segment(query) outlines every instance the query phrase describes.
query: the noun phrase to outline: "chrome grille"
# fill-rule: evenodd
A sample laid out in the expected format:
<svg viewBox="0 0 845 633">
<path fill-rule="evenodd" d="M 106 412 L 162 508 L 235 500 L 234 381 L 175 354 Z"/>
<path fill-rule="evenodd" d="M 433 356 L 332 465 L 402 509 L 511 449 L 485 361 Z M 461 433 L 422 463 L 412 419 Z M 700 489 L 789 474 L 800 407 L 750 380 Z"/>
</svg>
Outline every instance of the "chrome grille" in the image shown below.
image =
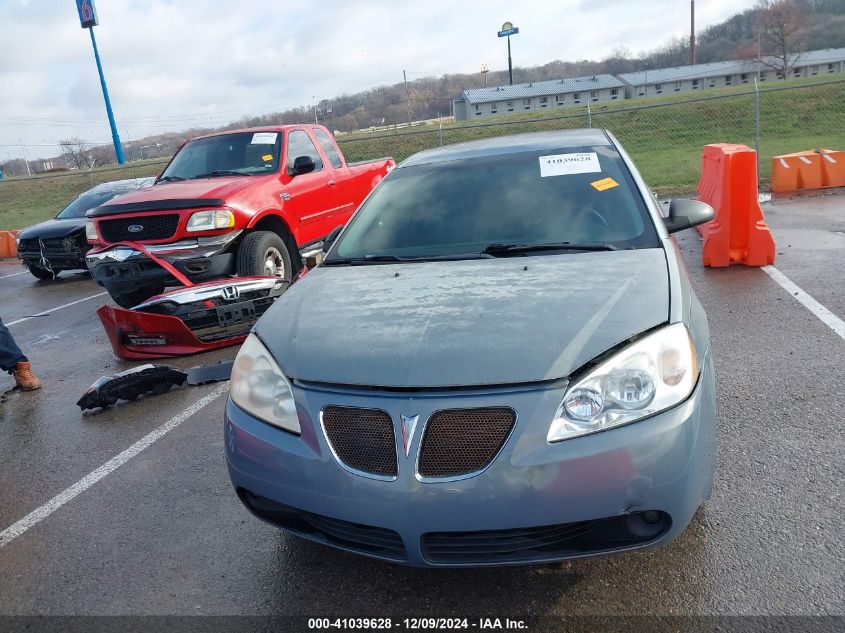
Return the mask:
<svg viewBox="0 0 845 633">
<path fill-rule="evenodd" d="M 480 408 L 447 410 L 436 412 L 429 419 L 422 437 L 418 467 L 418 474 L 425 478 L 445 478 L 471 474 L 484 469 L 490 464 L 505 444 L 516 421 L 516 416 L 513 410 L 508 408 Z"/>
<path fill-rule="evenodd" d="M 390 415 L 383 410 L 329 406 L 321 411 L 321 422 L 326 436 L 339 462 L 350 469 L 388 479 L 397 477 L 397 457 L 393 425 Z"/>
</svg>

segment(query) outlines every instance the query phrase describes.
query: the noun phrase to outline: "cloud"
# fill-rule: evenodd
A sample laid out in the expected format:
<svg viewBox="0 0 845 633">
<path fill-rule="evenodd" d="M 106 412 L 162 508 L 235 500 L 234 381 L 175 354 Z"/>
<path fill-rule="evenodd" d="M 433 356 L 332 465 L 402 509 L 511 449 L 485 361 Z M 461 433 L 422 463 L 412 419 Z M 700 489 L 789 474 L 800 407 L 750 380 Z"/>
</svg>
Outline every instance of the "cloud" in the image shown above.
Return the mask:
<svg viewBox="0 0 845 633">
<path fill-rule="evenodd" d="M 362 2 L 325 1 L 308 5 L 255 0 L 223 3 L 218 0 L 98 0 L 100 24 L 95 30 L 120 131 L 135 137 L 164 130 L 175 131 L 193 124 L 221 123 L 241 116 L 311 104 L 316 100 L 401 81 L 403 68 L 411 78 L 457 72 L 476 72 L 484 62 L 493 70 L 507 67 L 506 47 L 495 33 L 506 19 L 520 27 L 520 34 L 512 39 L 514 63 L 524 67 L 554 60 L 600 59 L 621 45 L 635 52 L 653 47 L 688 31 L 688 3 L 684 0 L 637 0 L 572 0 L 516 3 L 493 0 L 480 4 L 439 0 L 417 3 L 377 0 Z M 0 145 L 23 139 L 26 144 L 47 144 L 73 134 L 104 142 L 110 138 L 88 33 L 80 28 L 73 2 L 0 0 Z M 699 29 L 753 5 L 753 0 L 711 0 L 699 3 Z M 18 151 L 0 146 L 0 160 Z M 46 148 L 30 153 L 48 155 L 56 152 Z"/>
</svg>

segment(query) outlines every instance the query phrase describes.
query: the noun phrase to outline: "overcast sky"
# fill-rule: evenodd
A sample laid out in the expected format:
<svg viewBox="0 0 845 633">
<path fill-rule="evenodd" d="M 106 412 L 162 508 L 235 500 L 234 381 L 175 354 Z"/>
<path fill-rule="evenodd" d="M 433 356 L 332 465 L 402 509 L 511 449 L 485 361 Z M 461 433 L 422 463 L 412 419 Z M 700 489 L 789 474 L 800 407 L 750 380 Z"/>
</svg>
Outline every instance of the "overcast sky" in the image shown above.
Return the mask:
<svg viewBox="0 0 845 633">
<path fill-rule="evenodd" d="M 492 69 L 507 68 L 506 46 L 495 34 L 506 19 L 521 29 L 512 40 L 514 64 L 522 66 L 541 64 L 553 60 L 601 59 L 619 45 L 635 53 L 657 47 L 671 37 L 686 35 L 689 27 L 689 0 L 572 0 L 463 2 L 459 0 L 393 0 L 297 2 L 263 0 L 96 0 L 100 23 L 95 31 L 122 140 L 162 131 L 174 132 L 194 124 L 222 123 L 246 114 L 276 111 L 341 94 L 402 80 L 402 69 L 409 70 L 409 79 L 454 72 L 475 72 L 485 63 Z M 28 145 L 28 157 L 56 155 L 56 147 L 38 147 L 71 135 L 106 143 L 110 136 L 88 33 L 80 28 L 74 0 L 0 0 L 0 159 L 21 156 L 18 138 Z M 697 23 L 699 30 L 753 5 L 755 0 L 697 0 Z"/>
</svg>

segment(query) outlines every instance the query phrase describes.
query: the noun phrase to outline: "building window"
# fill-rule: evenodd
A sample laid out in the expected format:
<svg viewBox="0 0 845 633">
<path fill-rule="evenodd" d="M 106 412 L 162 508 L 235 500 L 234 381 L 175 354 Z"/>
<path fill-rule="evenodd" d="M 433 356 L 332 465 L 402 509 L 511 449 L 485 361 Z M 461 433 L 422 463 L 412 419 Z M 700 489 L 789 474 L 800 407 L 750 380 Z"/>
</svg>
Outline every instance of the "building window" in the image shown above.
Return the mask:
<svg viewBox="0 0 845 633">
<path fill-rule="evenodd" d="M 794 68 L 793 71 L 795 77 L 800 77 L 800 68 Z"/>
<path fill-rule="evenodd" d="M 524 109 L 528 110 L 529 109 L 531 108 L 531 99 L 529 98 L 523 100 Z"/>
<path fill-rule="evenodd" d="M 593 102 L 597 102 L 598 100 L 598 92 L 596 91 L 591 91 L 590 95 L 591 99 Z"/>
<path fill-rule="evenodd" d="M 725 85 L 728 86 L 732 85 L 732 75 L 729 75 L 725 76 Z"/>
<path fill-rule="evenodd" d="M 676 83 L 675 81 L 674 90 L 675 92 L 679 92 L 681 90 L 682 82 L 678 81 Z"/>
<path fill-rule="evenodd" d="M 564 99 L 563 95 L 556 95 L 556 103 L 558 106 L 562 106 L 564 103 Z"/>
<path fill-rule="evenodd" d="M 692 88 L 693 90 L 697 90 L 699 87 L 699 79 L 693 79 L 692 82 Z"/>
<path fill-rule="evenodd" d="M 710 88 L 714 88 L 715 86 L 715 79 L 713 78 L 712 77 L 709 81 L 709 86 Z"/>
<path fill-rule="evenodd" d="M 765 71 L 761 71 L 759 74 L 759 79 L 761 82 L 766 81 L 767 76 L 767 72 Z"/>
<path fill-rule="evenodd" d="M 611 90 L 611 99 L 617 99 L 618 97 L 618 89 L 614 88 L 612 89 Z"/>
<path fill-rule="evenodd" d="M 835 68 L 836 68 L 834 63 L 829 63 L 828 66 L 828 72 L 831 73 L 835 72 Z"/>
<path fill-rule="evenodd" d="M 744 84 L 748 83 L 748 77 L 747 73 L 742 73 L 740 77 L 742 83 Z"/>
<path fill-rule="evenodd" d="M 655 84 L 655 90 L 657 94 L 662 94 L 662 84 Z"/>
<path fill-rule="evenodd" d="M 481 105 L 479 104 L 475 104 L 475 115 L 481 115 Z"/>
<path fill-rule="evenodd" d="M 574 103 L 576 104 L 580 104 L 580 93 L 574 93 L 573 95 Z"/>
<path fill-rule="evenodd" d="M 513 101 L 507 101 L 507 107 L 509 112 L 513 112 Z"/>
<path fill-rule="evenodd" d="M 642 86 L 638 86 L 640 87 L 637 87 L 638 91 L 638 96 L 645 96 L 646 92 L 646 87 Z"/>
<path fill-rule="evenodd" d="M 818 65 L 815 65 L 810 68 L 812 76 L 813 75 L 817 75 L 818 73 Z"/>
<path fill-rule="evenodd" d="M 540 102 L 540 106 L 544 108 L 547 107 L 547 103 L 548 99 L 546 96 L 542 96 L 539 100 Z"/>
<path fill-rule="evenodd" d="M 498 110 L 499 103 L 497 102 L 493 102 L 491 105 L 491 114 L 496 114 Z"/>
</svg>

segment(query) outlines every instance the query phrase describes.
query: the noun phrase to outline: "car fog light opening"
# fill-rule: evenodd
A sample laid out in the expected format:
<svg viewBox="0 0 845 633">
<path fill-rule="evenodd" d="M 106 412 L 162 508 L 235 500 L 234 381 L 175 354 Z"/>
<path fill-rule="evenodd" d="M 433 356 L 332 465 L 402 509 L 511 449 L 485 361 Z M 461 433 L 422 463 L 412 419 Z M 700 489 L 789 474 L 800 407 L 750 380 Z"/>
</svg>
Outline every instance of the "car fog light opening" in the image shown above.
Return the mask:
<svg viewBox="0 0 845 633">
<path fill-rule="evenodd" d="M 233 402 L 246 412 L 270 424 L 297 434 L 301 431 L 291 385 L 272 356 L 255 334 L 250 334 L 242 346 L 233 364 L 230 386 L 230 394 Z"/>
<path fill-rule="evenodd" d="M 661 328 L 624 348 L 594 368 L 585 376 L 569 387 L 553 419 L 547 438 L 549 442 L 565 440 L 626 424 L 662 411 L 678 404 L 689 396 L 698 379 L 697 353 L 684 323 L 677 323 Z"/>
</svg>

